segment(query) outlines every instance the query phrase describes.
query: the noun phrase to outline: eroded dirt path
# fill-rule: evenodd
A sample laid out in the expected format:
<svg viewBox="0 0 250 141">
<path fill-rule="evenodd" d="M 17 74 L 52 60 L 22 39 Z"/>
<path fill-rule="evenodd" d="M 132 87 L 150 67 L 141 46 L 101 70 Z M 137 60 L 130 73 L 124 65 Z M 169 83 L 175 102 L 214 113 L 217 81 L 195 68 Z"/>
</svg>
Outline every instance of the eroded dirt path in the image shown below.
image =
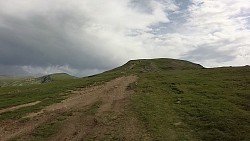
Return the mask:
<svg viewBox="0 0 250 141">
<path fill-rule="evenodd" d="M 39 103 L 40 103 L 40 101 L 37 101 L 29 103 L 16 106 L 15 106 L 8 108 L 2 109 L 0 110 L 0 114 L 6 112 L 13 111 L 21 108 L 35 105 Z"/>
<path fill-rule="evenodd" d="M 106 83 L 103 85 L 86 88 L 75 91 L 66 99 L 59 103 L 51 105 L 46 107 L 38 113 L 30 113 L 27 117 L 31 119 L 25 122 L 15 121 L 7 121 L 0 123 L 0 141 L 15 138 L 19 140 L 36 139 L 36 135 L 34 133 L 37 128 L 47 123 L 53 122 L 54 123 L 60 123 L 57 130 L 53 135 L 49 136 L 46 140 L 58 141 L 67 140 L 142 140 L 149 140 L 149 138 L 145 131 L 139 126 L 136 119 L 126 110 L 129 102 L 128 96 L 134 92 L 127 89 L 128 85 L 136 81 L 138 77 L 134 76 L 127 76 L 118 78 Z"/>
</svg>

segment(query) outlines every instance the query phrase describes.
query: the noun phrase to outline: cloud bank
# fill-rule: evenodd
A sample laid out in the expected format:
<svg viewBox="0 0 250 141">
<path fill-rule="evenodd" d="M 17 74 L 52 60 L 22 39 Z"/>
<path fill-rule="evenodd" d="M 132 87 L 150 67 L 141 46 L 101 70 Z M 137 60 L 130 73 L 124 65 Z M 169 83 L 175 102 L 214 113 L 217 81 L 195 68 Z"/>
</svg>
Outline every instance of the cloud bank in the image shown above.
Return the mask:
<svg viewBox="0 0 250 141">
<path fill-rule="evenodd" d="M 66 72 L 71 74 L 80 76 L 93 74 L 107 70 L 120 65 L 131 59 L 163 57 L 184 59 L 199 63 L 207 67 L 213 67 L 227 65 L 243 65 L 250 64 L 250 2 L 241 0 L 223 0 L 219 1 L 209 0 L 194 0 L 190 1 L 172 0 L 110 0 L 109 2 L 94 0 L 55 0 L 51 1 L 47 0 L 28 0 L 22 1 L 16 0 L 0 1 L 0 73 L 5 74 L 20 74 L 24 75 L 45 74 L 59 72 Z"/>
</svg>

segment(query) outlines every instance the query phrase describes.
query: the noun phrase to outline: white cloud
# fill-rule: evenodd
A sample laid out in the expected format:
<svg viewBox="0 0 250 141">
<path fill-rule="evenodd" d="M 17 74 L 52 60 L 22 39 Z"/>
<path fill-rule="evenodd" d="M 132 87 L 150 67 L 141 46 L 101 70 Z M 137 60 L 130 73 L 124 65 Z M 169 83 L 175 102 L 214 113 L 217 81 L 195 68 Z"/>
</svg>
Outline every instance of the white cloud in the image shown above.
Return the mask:
<svg viewBox="0 0 250 141">
<path fill-rule="evenodd" d="M 225 52 L 225 56 L 230 55 L 236 59 L 232 60 L 226 60 L 223 62 L 218 62 L 218 60 L 210 58 L 214 61 L 208 61 L 211 63 L 204 63 L 208 66 L 212 66 L 233 65 L 239 65 L 250 64 L 249 58 L 247 55 L 243 56 L 239 55 L 239 50 L 243 50 L 244 54 L 249 54 L 249 50 L 246 48 L 250 48 L 250 41 L 248 37 L 250 36 L 250 31 L 246 27 L 247 22 L 245 21 L 245 17 L 250 16 L 248 15 L 240 14 L 249 12 L 250 8 L 250 1 L 234 0 L 229 1 L 225 0 L 216 1 L 212 0 L 204 1 L 206 0 L 194 0 L 193 5 L 188 8 L 189 16 L 186 23 L 183 26 L 185 32 L 183 33 L 191 38 L 195 43 L 194 49 L 201 47 L 206 47 L 213 46 L 215 51 L 221 52 Z M 206 60 L 200 60 L 200 62 L 209 62 Z M 240 16 L 241 20 L 237 20 Z M 227 52 L 231 50 L 230 54 Z"/>
<path fill-rule="evenodd" d="M 68 65 L 60 66 L 56 65 L 58 66 L 49 66 L 45 67 L 33 66 L 22 66 L 21 69 L 25 72 L 27 73 L 24 75 L 46 75 L 56 73 L 67 73 L 73 75 L 79 76 L 79 77 L 83 75 L 91 75 L 99 73 L 105 70 L 93 69 L 86 69 L 82 70 L 74 69 L 70 68 Z"/>
<path fill-rule="evenodd" d="M 109 0 L 109 2 L 93 0 L 56 0 L 52 1 L 46 0 L 28 0 L 22 1 L 16 0 L 0 1 L 0 59 L 3 60 L 0 65 L 19 66 L 28 73 L 45 73 L 65 71 L 74 74 L 85 74 L 93 72 L 99 72 L 122 64 L 131 59 L 160 57 L 179 58 L 184 58 L 208 66 L 239 65 L 250 64 L 249 55 L 250 35 L 249 26 L 250 2 L 243 0 L 192 0 L 192 4 L 186 9 L 181 9 L 174 0 Z"/>
</svg>

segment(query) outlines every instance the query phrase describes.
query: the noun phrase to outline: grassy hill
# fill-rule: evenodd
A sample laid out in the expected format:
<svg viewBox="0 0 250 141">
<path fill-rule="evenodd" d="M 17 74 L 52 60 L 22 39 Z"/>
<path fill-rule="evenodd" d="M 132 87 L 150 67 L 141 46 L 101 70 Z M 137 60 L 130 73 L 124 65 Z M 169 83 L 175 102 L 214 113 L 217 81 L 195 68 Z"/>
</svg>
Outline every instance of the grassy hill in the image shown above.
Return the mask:
<svg viewBox="0 0 250 141">
<path fill-rule="evenodd" d="M 34 81 L 34 77 L 26 77 L 18 76 L 14 76 L 0 75 L 0 87 L 13 86 L 21 86 L 26 85 L 35 84 L 38 83 Z"/>
<path fill-rule="evenodd" d="M 169 140 L 193 140 L 193 139 L 210 141 L 221 140 L 227 141 L 230 140 L 250 140 L 250 84 L 250 67 L 239 67 L 235 68 L 231 67 L 229 68 L 220 68 L 195 70 L 173 71 L 169 71 L 158 73 L 145 73 L 140 75 L 140 79 L 136 89 L 137 94 L 132 97 L 133 109 L 147 128 L 153 135 L 156 140 L 164 140 L 173 137 Z"/>
<path fill-rule="evenodd" d="M 56 74 L 52 74 L 40 77 L 35 79 L 35 81 L 39 82 L 40 83 L 46 83 L 54 81 L 60 81 L 73 79 L 77 79 L 77 77 L 69 75 L 70 74 L 62 73 L 54 73 Z"/>
<path fill-rule="evenodd" d="M 105 82 L 124 75 L 137 75 L 139 78 L 138 82 L 130 85 L 129 88 L 134 90 L 135 94 L 130 97 L 130 106 L 129 110 L 134 113 L 139 121 L 145 128 L 150 136 L 155 140 L 175 140 L 179 141 L 188 140 L 200 140 L 211 141 L 222 140 L 226 141 L 231 140 L 250 140 L 250 67 L 234 67 L 212 68 L 208 69 L 201 66 L 184 60 L 166 59 L 151 59 L 133 60 L 120 67 L 114 69 L 97 75 L 77 79 L 66 74 L 58 74 L 42 77 L 38 79 L 41 82 L 51 82 L 40 84 L 28 85 L 20 87 L 12 86 L 0 88 L 0 109 L 16 105 L 37 101 L 42 101 L 38 104 L 33 106 L 27 107 L 11 112 L 0 114 L 0 120 L 11 118 L 13 119 L 22 117 L 26 113 L 33 111 L 37 111 L 43 107 L 62 100 L 69 94 L 69 90 L 85 87 L 92 85 L 99 85 Z"/>
<path fill-rule="evenodd" d="M 46 83 L 54 81 L 60 81 L 73 79 L 77 79 L 77 77 L 69 75 L 70 74 L 62 73 L 56 73 L 54 74 L 47 75 L 40 77 L 36 78 L 31 76 L 26 76 L 28 77 L 22 76 L 3 76 L 5 75 L 0 76 L 0 87 L 13 86 L 22 86 L 34 84 L 39 84 Z"/>
<path fill-rule="evenodd" d="M 188 61 L 182 60 L 172 59 L 164 58 L 161 58 L 157 59 L 147 59 L 133 60 L 129 61 L 124 65 L 113 70 L 110 71 L 119 71 L 122 73 L 137 73 L 156 72 L 160 72 L 172 70 L 188 70 L 192 69 L 192 70 L 205 68 L 204 67 L 198 64 L 193 63 Z"/>
</svg>

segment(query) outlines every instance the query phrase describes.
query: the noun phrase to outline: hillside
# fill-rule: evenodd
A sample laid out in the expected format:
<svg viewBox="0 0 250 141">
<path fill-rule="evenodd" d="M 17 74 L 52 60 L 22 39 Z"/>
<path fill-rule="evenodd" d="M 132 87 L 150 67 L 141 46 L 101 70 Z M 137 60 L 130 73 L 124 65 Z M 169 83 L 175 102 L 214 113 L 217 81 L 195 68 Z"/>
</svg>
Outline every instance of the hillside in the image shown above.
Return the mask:
<svg viewBox="0 0 250 141">
<path fill-rule="evenodd" d="M 77 79 L 77 77 L 69 75 L 70 74 L 62 73 L 56 73 L 54 74 L 46 75 L 35 79 L 35 81 L 39 82 L 40 83 L 46 83 L 54 81 L 60 81 L 73 79 Z"/>
<path fill-rule="evenodd" d="M 35 84 L 39 84 L 46 83 L 54 81 L 60 81 L 73 79 L 77 79 L 77 77 L 69 75 L 70 74 L 62 73 L 54 73 L 56 74 L 52 74 L 39 77 L 38 78 L 30 76 L 24 77 L 26 76 L 0 76 L 0 85 L 1 87 L 12 86 L 25 86 Z"/>
<path fill-rule="evenodd" d="M 0 131 L 0 140 L 99 140 L 138 140 L 181 141 L 186 140 L 193 141 L 198 140 L 211 141 L 250 140 L 250 66 L 240 67 L 204 68 L 201 65 L 183 60 L 167 59 L 162 58 L 160 59 L 152 59 L 132 60 L 122 66 L 103 73 L 92 76 L 76 79 L 66 74 L 58 74 L 41 77 L 38 81 L 47 83 L 33 85 L 4 87 L 0 89 Z"/>
<path fill-rule="evenodd" d="M 34 77 L 26 77 L 18 76 L 14 76 L 0 75 L 0 87 L 13 86 L 21 86 L 25 85 L 36 84 L 35 80 L 34 82 Z"/>
<path fill-rule="evenodd" d="M 158 59 L 147 59 L 133 60 L 129 61 L 124 65 L 113 70 L 111 71 L 120 71 L 124 73 L 136 73 L 155 72 L 160 72 L 174 70 L 189 70 L 200 69 L 204 68 L 204 67 L 198 64 L 193 63 L 188 61 L 182 60 L 173 59 L 165 58 L 160 58 Z"/>
</svg>

